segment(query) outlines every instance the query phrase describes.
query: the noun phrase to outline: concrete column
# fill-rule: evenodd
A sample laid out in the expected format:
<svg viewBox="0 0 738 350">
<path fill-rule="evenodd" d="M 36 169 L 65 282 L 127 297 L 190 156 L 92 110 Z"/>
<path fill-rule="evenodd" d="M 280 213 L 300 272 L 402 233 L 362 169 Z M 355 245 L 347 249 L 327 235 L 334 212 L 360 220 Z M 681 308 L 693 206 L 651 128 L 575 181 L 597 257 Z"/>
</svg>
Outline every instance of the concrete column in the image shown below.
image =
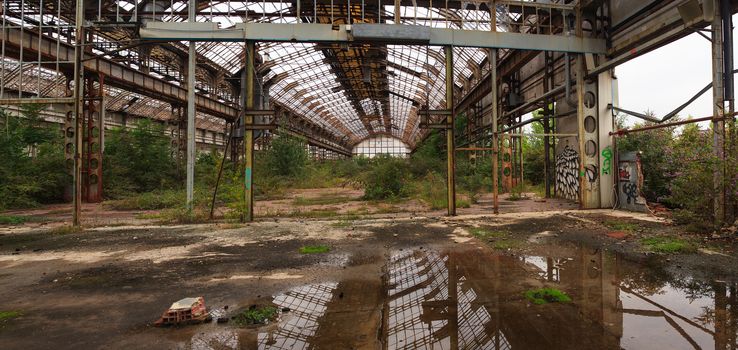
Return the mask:
<svg viewBox="0 0 738 350">
<path fill-rule="evenodd" d="M 614 162 L 614 151 L 613 147 L 614 139 L 609 133 L 614 131 L 614 119 L 611 111 L 607 104 L 618 105 L 617 96 L 617 80 L 614 76 L 614 71 L 606 71 L 598 75 L 598 104 L 597 108 L 598 118 L 599 147 L 600 199 L 600 206 L 603 208 L 612 208 L 615 204 L 614 190 L 616 190 L 615 173 L 617 170 L 617 166 Z"/>
</svg>

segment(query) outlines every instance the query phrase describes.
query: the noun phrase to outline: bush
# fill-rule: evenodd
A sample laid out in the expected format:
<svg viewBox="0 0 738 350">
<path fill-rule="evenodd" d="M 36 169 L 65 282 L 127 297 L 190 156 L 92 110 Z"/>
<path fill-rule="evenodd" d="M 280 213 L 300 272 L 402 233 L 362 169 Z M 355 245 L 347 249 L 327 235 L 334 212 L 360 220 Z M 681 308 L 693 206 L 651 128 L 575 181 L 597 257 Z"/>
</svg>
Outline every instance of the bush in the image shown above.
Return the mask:
<svg viewBox="0 0 738 350">
<path fill-rule="evenodd" d="M 133 129 L 117 128 L 110 131 L 105 143 L 104 172 L 104 192 L 107 198 L 122 198 L 131 193 L 140 193 L 173 188 L 179 183 L 175 163 L 172 153 L 170 138 L 164 134 L 164 126 L 155 123 L 147 119 L 141 119 Z"/>
<path fill-rule="evenodd" d="M 70 172 L 65 166 L 64 145 L 63 135 L 58 126 L 47 124 L 38 116 L 45 106 L 37 105 L 23 105 L 21 116 L 17 117 L 10 116 L 5 110 L 0 109 L 0 117 L 6 122 L 6 130 L 0 132 L 0 180 L 0 209 L 32 207 L 41 204 L 62 202 L 64 198 L 64 191 L 66 187 L 71 186 L 72 180 Z"/>
<path fill-rule="evenodd" d="M 365 191 L 364 198 L 370 200 L 394 198 L 402 196 L 405 183 L 405 174 L 407 167 L 403 159 L 380 155 L 372 159 L 372 164 L 370 169 L 366 174 L 363 181 Z"/>
<path fill-rule="evenodd" d="M 302 140 L 282 132 L 278 137 L 273 138 L 270 144 L 270 148 L 264 153 L 264 164 L 268 172 L 273 175 L 293 178 L 302 175 L 308 163 L 308 153 Z"/>
</svg>

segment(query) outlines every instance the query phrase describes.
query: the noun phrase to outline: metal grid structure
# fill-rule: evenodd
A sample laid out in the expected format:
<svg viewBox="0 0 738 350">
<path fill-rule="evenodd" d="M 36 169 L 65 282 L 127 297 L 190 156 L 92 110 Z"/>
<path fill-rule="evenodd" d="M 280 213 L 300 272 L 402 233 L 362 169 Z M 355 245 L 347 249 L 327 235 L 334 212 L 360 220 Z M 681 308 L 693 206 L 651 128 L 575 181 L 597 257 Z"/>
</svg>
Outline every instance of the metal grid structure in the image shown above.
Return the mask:
<svg viewBox="0 0 738 350">
<path fill-rule="evenodd" d="M 613 78 L 605 74 L 623 62 L 712 24 L 715 62 L 726 62 L 725 67 L 714 66 L 715 91 L 725 89 L 722 97 L 715 93 L 716 117 L 732 114 L 732 84 L 717 83 L 732 66 L 732 51 L 723 59 L 721 23 L 731 18 L 719 13 L 736 11 L 735 1 L 721 0 L 720 5 L 682 11 L 687 0 L 638 2 L 628 1 L 597 2 L 570 0 L 419 1 L 399 0 L 198 1 L 168 0 L 1 0 L 0 106 L 23 103 L 74 104 L 73 125 L 81 126 L 85 78 L 103 82 L 103 111 L 138 114 L 173 124 L 188 141 L 179 143 L 188 153 L 188 199 L 191 203 L 196 128 L 224 134 L 228 122 L 239 126 L 233 150 L 242 150 L 249 165 L 255 142 L 269 125 L 247 126 L 262 119 L 258 108 L 274 109 L 276 115 L 291 115 L 284 131 L 305 137 L 310 147 L 329 150 L 311 153 L 350 156 L 354 146 L 367 139 L 381 135 L 397 138 L 412 149 L 431 132 L 426 127 L 443 129 L 447 137 L 449 215 L 454 215 L 454 116 L 478 108 L 469 115 L 488 113 L 490 117 L 477 118 L 467 143 L 495 154 L 499 133 L 522 131 L 524 114 L 554 101 L 584 101 L 580 89 L 572 93 L 572 85 L 600 88 Z M 583 207 L 599 207 L 612 200 L 607 187 L 612 181 L 609 174 L 587 184 L 580 177 L 578 199 Z M 567 137 L 577 138 L 580 166 L 596 167 L 601 158 L 584 154 L 584 135 L 602 149 L 613 142 L 606 126 L 586 135 L 581 129 Z M 583 124 L 584 113 L 606 114 L 607 100 L 598 99 L 594 108 L 575 110 L 576 118 L 563 124 Z M 716 157 L 725 155 L 725 122 L 716 122 Z M 725 193 L 724 178 L 715 170 L 716 193 Z M 73 150 L 82 152 L 81 135 L 75 135 Z M 269 103 L 252 103 L 257 92 Z M 724 197 L 715 208 L 723 208 Z"/>
<path fill-rule="evenodd" d="M 387 155 L 395 157 L 405 157 L 409 154 L 410 150 L 403 142 L 396 138 L 383 135 L 367 139 L 359 143 L 354 148 L 352 153 L 356 156 L 362 156 L 372 158 L 378 155 Z"/>
<path fill-rule="evenodd" d="M 319 325 L 319 319 L 327 312 L 327 305 L 333 297 L 333 292 L 339 284 L 336 283 L 321 283 L 297 287 L 275 297 L 273 301 L 279 308 L 288 308 L 290 312 L 289 319 L 285 322 L 281 322 L 278 328 L 271 331 L 258 333 L 258 349 L 307 349 L 311 348 L 310 338 L 317 332 Z"/>
</svg>

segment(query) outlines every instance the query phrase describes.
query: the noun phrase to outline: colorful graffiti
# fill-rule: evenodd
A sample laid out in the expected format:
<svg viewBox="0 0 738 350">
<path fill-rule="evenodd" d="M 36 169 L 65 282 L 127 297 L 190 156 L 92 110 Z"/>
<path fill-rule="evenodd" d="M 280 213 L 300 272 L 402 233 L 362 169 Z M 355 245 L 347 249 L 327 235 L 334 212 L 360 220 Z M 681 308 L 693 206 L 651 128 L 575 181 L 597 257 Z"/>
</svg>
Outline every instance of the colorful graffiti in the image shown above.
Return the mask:
<svg viewBox="0 0 738 350">
<path fill-rule="evenodd" d="M 608 146 L 601 152 L 602 158 L 603 156 L 602 174 L 605 175 L 609 175 L 611 171 L 612 163 L 612 158 L 613 154 L 612 150 L 610 146 Z"/>
<path fill-rule="evenodd" d="M 623 209 L 642 212 L 647 210 L 645 198 L 642 197 L 640 192 L 643 184 L 643 179 L 641 169 L 640 155 L 636 152 L 628 152 L 619 155 L 618 165 L 619 195 L 619 207 Z"/>
<path fill-rule="evenodd" d="M 557 195 L 561 197 L 577 201 L 579 193 L 579 181 L 578 177 L 579 171 L 579 157 L 578 152 L 573 149 L 567 144 L 564 149 L 556 158 L 556 183 L 555 187 Z"/>
</svg>

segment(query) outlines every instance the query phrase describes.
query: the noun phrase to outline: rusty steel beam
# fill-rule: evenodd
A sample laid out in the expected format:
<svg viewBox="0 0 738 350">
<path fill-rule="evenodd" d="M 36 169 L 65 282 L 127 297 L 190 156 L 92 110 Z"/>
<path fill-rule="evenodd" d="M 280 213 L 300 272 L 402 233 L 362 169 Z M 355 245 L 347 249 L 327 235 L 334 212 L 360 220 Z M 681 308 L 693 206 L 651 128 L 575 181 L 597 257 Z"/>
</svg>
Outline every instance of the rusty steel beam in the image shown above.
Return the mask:
<svg viewBox="0 0 738 350">
<path fill-rule="evenodd" d="M 85 71 L 92 74 L 103 74 L 106 84 L 137 93 L 159 100 L 178 105 L 186 105 L 187 97 L 187 89 L 183 87 L 164 81 L 103 57 L 95 57 L 85 53 L 83 63 Z M 22 46 L 24 55 L 36 55 L 40 52 L 43 60 L 49 60 L 49 65 L 54 65 L 55 60 L 66 61 L 74 61 L 74 46 L 64 43 L 59 43 L 57 52 L 57 41 L 43 35 L 39 44 L 38 34 L 28 30 L 21 31 L 13 28 L 7 28 L 0 34 L 0 38 L 6 42 L 6 56 L 17 59 Z M 196 93 L 196 109 L 201 112 L 215 116 L 232 122 L 238 117 L 239 109 L 221 101 Z M 71 65 L 61 65 L 71 69 Z"/>
</svg>

